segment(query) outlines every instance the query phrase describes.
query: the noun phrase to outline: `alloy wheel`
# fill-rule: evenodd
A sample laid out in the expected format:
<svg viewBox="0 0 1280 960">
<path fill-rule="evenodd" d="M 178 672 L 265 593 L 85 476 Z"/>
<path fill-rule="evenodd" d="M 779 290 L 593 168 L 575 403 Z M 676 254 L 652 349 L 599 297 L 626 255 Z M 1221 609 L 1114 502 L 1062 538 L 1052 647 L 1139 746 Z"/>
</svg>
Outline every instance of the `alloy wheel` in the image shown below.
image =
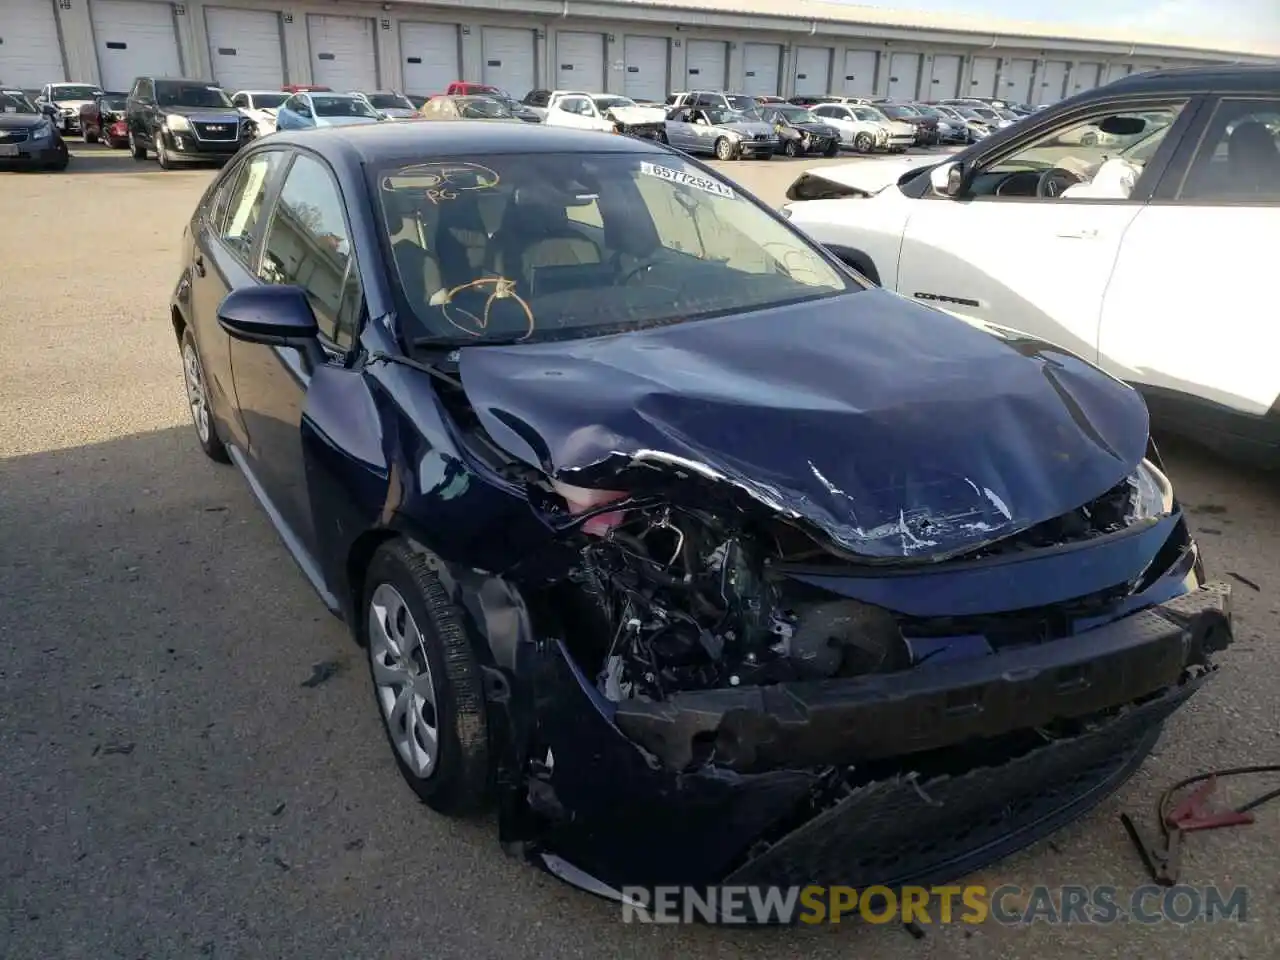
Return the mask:
<svg viewBox="0 0 1280 960">
<path fill-rule="evenodd" d="M 195 428 L 202 444 L 209 445 L 211 436 L 210 414 L 206 388 L 201 363 L 193 345 L 189 342 L 183 345 L 183 356 L 186 388 L 189 406 Z"/>
<path fill-rule="evenodd" d="M 368 647 L 377 698 L 392 742 L 403 763 L 418 778 L 427 779 L 435 770 L 439 754 L 439 734 L 436 709 L 437 697 L 423 637 L 401 594 L 391 584 L 383 583 L 376 587 L 369 601 L 368 618 Z"/>
</svg>

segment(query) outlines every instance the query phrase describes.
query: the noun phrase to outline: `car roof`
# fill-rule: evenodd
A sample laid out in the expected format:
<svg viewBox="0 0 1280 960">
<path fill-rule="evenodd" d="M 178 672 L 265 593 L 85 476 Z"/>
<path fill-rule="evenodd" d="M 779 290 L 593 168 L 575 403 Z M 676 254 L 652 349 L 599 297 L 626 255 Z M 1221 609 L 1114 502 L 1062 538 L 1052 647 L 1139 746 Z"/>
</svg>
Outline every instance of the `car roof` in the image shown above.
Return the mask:
<svg viewBox="0 0 1280 960">
<path fill-rule="evenodd" d="M 624 137 L 603 136 L 599 131 L 528 124 L 503 124 L 480 120 L 462 120 L 443 125 L 389 123 L 277 132 L 264 142 L 274 145 L 297 145 L 313 150 L 335 165 L 347 162 L 374 164 L 427 156 L 435 158 L 473 157 L 488 154 L 551 153 L 665 153 L 664 149 L 653 141 Z"/>
<path fill-rule="evenodd" d="M 1128 76 L 1091 91 L 1098 94 L 1157 93 L 1201 93 L 1280 92 L 1280 62 L 1274 63 L 1246 65 L 1209 65 L 1161 69 Z"/>
<path fill-rule="evenodd" d="M 150 80 L 152 82 L 158 84 L 186 84 L 201 85 L 213 87 L 222 88 L 211 80 L 196 78 L 166 77 L 146 75 L 142 75 L 138 79 Z"/>
</svg>

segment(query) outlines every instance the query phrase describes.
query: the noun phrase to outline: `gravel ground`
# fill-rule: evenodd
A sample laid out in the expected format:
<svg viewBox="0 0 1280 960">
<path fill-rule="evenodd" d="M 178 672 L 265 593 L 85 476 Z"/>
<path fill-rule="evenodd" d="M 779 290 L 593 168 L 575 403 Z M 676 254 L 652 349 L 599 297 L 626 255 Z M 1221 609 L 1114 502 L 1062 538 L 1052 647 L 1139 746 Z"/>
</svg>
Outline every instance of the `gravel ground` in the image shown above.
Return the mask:
<svg viewBox="0 0 1280 960">
<path fill-rule="evenodd" d="M 429 814 L 400 782 L 378 725 L 359 653 L 309 590 L 239 476 L 199 455 L 184 406 L 178 354 L 165 315 L 182 225 L 211 174 L 207 169 L 165 173 L 116 153 L 77 145 L 72 170 L 64 175 L 0 174 L 0 371 L 0 612 L 0 958 L 150 958 L 571 957 L 896 957 L 1183 958 L 1276 958 L 1280 807 L 1262 810 L 1253 827 L 1191 837 L 1183 868 L 1187 883 L 1249 886 L 1249 923 L 932 928 L 918 941 L 894 924 L 751 931 L 621 925 L 616 907 L 575 891 L 502 854 L 491 822 L 454 824 Z M 1110 884 L 1129 891 L 1145 879 L 1115 817 L 1122 808 L 1146 810 L 1165 783 L 1208 766 L 1275 761 L 1280 748 L 1276 631 L 1280 497 L 1273 482 L 1185 447 L 1169 447 L 1171 472 L 1204 546 L 1212 573 L 1237 580 L 1238 640 L 1213 684 L 1171 723 L 1156 753 L 1122 792 L 1083 821 L 975 879 L 988 884 Z M 774 203 L 804 162 L 725 164 L 725 170 Z"/>
</svg>

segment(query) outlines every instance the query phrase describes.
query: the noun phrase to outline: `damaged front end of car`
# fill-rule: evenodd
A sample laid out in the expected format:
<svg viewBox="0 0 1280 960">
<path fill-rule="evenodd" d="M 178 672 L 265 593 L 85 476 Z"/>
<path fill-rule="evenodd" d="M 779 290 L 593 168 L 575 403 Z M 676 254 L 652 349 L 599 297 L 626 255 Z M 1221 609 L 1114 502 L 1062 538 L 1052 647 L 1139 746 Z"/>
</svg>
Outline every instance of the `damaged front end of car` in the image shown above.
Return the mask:
<svg viewBox="0 0 1280 960">
<path fill-rule="evenodd" d="M 461 431 L 522 489 L 554 545 L 501 574 L 475 574 L 452 588 L 490 643 L 501 681 L 490 698 L 502 716 L 502 838 L 566 881 L 614 897 L 623 887 L 675 884 L 904 884 L 948 881 L 1044 836 L 1115 790 L 1147 755 L 1165 719 L 1201 686 L 1232 634 L 1228 587 L 1205 582 L 1197 549 L 1147 436 L 1146 411 L 1132 391 L 1073 357 L 1037 342 L 972 330 L 911 306 L 885 328 L 841 346 L 841 319 L 778 310 L 719 329 L 715 320 L 611 338 L 462 351 L 457 385 L 445 399 Z M 778 323 L 802 344 L 780 365 L 755 349 Z M 888 295 L 869 290 L 857 299 L 871 313 L 906 310 Z M 922 373 L 905 383 L 892 375 L 894 350 L 910 354 Z"/>
</svg>

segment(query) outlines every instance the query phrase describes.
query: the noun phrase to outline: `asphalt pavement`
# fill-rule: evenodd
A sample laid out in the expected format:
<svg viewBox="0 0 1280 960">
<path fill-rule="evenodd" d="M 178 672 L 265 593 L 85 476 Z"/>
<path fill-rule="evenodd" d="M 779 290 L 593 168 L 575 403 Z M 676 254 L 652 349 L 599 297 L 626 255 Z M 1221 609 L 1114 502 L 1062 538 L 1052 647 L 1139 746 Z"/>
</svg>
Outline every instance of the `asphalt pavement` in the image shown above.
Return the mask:
<svg viewBox="0 0 1280 960">
<path fill-rule="evenodd" d="M 378 723 L 361 654 L 313 595 L 237 473 L 200 455 L 184 402 L 179 356 L 166 315 L 182 226 L 213 173 L 206 169 L 165 172 L 116 152 L 75 145 L 72 168 L 62 175 L 0 175 L 0 618 L 0 958 L 432 958 L 837 958 L 1143 958 L 1208 960 L 1280 956 L 1280 805 L 1261 810 L 1254 826 L 1192 836 L 1184 857 L 1185 883 L 1249 887 L 1246 923 L 926 927 L 920 939 L 895 924 L 754 930 L 623 925 L 618 907 L 565 886 L 500 851 L 493 821 L 450 823 L 420 805 L 399 778 Z M 1212 766 L 1274 762 L 1280 752 L 1276 591 L 1280 581 L 1280 492 L 1275 481 L 1182 445 L 1166 445 L 1172 476 L 1204 548 L 1211 573 L 1235 583 L 1238 637 L 1212 684 L 1171 722 L 1155 754 L 1120 794 L 1053 838 L 970 879 L 990 887 L 1077 884 L 1138 888 L 1145 876 L 1116 819 L 1121 810 L 1147 811 L 1167 782 Z M 832 160 L 721 164 L 764 199 L 775 203 L 800 169 Z M 1227 793 L 1238 798 L 1269 785 L 1258 782 Z"/>
</svg>

